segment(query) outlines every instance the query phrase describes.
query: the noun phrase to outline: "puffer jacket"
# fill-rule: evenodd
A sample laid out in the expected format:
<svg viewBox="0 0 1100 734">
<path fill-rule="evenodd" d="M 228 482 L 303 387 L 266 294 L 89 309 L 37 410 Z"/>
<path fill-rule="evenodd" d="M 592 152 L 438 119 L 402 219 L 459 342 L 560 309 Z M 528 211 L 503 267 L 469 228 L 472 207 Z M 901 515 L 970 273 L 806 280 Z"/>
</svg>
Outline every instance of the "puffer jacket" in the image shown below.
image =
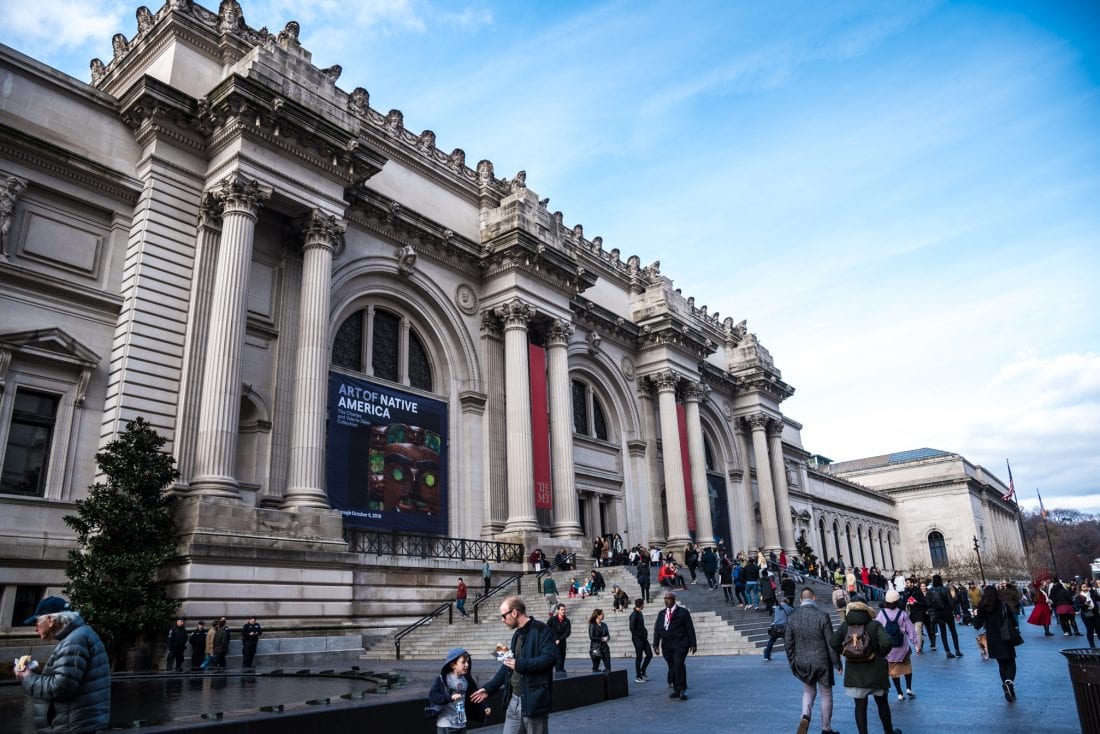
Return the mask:
<svg viewBox="0 0 1100 734">
<path fill-rule="evenodd" d="M 28 675 L 22 682 L 22 686 L 32 699 L 36 729 L 41 733 L 57 733 L 90 732 L 107 728 L 110 718 L 110 666 L 104 645 L 94 630 L 78 616 L 56 635 L 58 644 L 40 673 Z"/>
</svg>

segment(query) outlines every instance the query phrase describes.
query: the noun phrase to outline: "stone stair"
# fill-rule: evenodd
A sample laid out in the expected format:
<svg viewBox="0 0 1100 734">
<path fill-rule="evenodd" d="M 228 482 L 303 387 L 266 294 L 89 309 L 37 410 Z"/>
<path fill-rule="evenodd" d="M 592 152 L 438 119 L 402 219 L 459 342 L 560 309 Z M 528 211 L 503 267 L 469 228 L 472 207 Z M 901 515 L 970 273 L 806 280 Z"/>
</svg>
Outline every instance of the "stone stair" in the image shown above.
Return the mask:
<svg viewBox="0 0 1100 734">
<path fill-rule="evenodd" d="M 446 616 L 440 616 L 401 640 L 402 658 L 442 660 L 450 648 L 458 646 L 468 649 L 474 659 L 489 659 L 496 644 L 509 642 L 511 633 L 500 621 L 497 614 L 499 603 L 494 597 L 482 611 L 480 624 L 475 624 L 472 615 L 468 618 L 456 617 L 453 624 L 448 624 Z M 631 567 L 600 568 L 607 585 L 607 591 L 583 600 L 559 595 L 559 601 L 566 604 L 573 626 L 566 658 L 588 660 L 587 621 L 593 609 L 602 608 L 611 634 L 610 648 L 613 658 L 634 658 L 628 624 L 629 612 L 614 613 L 609 590 L 617 583 L 626 591 L 632 601 L 640 595 L 640 589 Z M 759 654 L 759 645 L 744 635 L 713 609 L 693 606 L 688 594 L 683 603 L 691 610 L 698 643 L 697 655 Z M 394 655 L 394 633 L 377 640 L 361 658 L 366 660 L 392 659 Z M 543 622 L 550 615 L 542 594 L 524 593 L 529 615 Z M 646 627 L 650 630 L 662 606 L 662 590 L 655 586 L 650 588 L 653 603 L 645 606 Z M 572 573 L 554 574 L 560 590 L 565 589 Z M 706 592 L 703 585 L 695 595 L 701 602 Z M 716 591 L 720 605 L 722 594 Z"/>
<path fill-rule="evenodd" d="M 727 604 L 720 588 L 712 591 L 707 588 L 705 577 L 699 570 L 697 584 L 691 584 L 689 571 L 685 568 L 683 573 L 688 584 L 686 590 L 677 591 L 678 598 L 693 612 L 711 612 L 735 628 L 761 652 L 768 642 L 768 631 L 773 617 L 765 612 L 763 606 L 758 610 Z M 797 593 L 807 586 L 811 587 L 816 594 L 818 607 L 830 614 L 835 629 L 841 623 L 841 615 L 831 602 L 832 585 L 813 577 L 805 577 L 802 583 L 796 585 Z M 773 648 L 773 654 L 783 649 L 783 641 L 779 638 Z M 800 604 L 796 593 L 795 608 Z M 653 592 L 655 601 L 657 592 Z"/>
</svg>

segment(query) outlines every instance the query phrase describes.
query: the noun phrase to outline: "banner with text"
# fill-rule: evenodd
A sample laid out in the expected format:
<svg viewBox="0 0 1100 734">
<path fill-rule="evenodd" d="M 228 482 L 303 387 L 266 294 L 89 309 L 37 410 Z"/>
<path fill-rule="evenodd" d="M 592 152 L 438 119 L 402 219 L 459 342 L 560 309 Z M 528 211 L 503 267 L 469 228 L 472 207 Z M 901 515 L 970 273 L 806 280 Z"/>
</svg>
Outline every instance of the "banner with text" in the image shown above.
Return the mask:
<svg viewBox="0 0 1100 734">
<path fill-rule="evenodd" d="M 532 460 L 535 501 L 535 509 L 552 510 L 552 493 L 546 363 L 546 352 L 544 348 L 529 343 L 529 374 L 532 440 Z"/>
<path fill-rule="evenodd" d="M 327 457 L 327 489 L 331 506 L 343 513 L 345 525 L 378 530 L 447 535 L 447 403 L 332 371 L 329 378 Z"/>
</svg>

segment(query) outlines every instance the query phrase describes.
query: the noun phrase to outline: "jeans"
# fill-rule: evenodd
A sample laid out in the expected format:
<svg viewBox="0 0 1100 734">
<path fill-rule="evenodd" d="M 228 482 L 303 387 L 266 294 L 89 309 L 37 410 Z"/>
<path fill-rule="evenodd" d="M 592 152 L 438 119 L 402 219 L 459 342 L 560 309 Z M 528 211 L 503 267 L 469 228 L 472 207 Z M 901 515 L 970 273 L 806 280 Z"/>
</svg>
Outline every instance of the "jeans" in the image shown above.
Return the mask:
<svg viewBox="0 0 1100 734">
<path fill-rule="evenodd" d="M 640 677 L 644 675 L 653 657 L 653 653 L 652 648 L 648 640 L 642 639 L 632 638 L 632 642 L 636 653 L 635 667 L 636 673 L 636 677 Z"/>
<path fill-rule="evenodd" d="M 456 606 L 458 610 L 464 617 L 468 615 L 465 609 L 466 598 L 456 599 Z"/>
<path fill-rule="evenodd" d="M 769 638 L 765 648 L 763 656 L 765 660 L 770 660 L 773 647 L 775 643 L 778 638 L 769 634 Z"/>
<path fill-rule="evenodd" d="M 747 603 L 751 606 L 759 606 L 760 602 L 759 582 L 755 581 L 746 581 L 746 594 L 748 601 Z"/>
<path fill-rule="evenodd" d="M 548 734 L 548 716 L 536 717 L 527 717 L 522 715 L 521 702 L 520 697 L 512 696 L 507 707 L 502 734 Z"/>
</svg>

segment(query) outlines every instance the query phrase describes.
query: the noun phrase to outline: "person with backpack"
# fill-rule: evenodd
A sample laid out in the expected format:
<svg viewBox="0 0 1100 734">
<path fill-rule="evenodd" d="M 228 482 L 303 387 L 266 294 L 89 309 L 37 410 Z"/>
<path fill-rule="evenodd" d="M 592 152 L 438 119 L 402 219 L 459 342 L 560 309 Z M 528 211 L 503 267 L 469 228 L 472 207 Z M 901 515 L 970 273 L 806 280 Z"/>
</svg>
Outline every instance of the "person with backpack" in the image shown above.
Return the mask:
<svg viewBox="0 0 1100 734">
<path fill-rule="evenodd" d="M 949 591 L 944 585 L 942 578 L 939 574 L 934 574 L 932 581 L 932 587 L 928 592 L 927 601 L 933 624 L 939 628 L 939 636 L 948 659 L 963 657 L 959 644 L 953 606 Z M 952 654 L 947 641 L 947 633 L 950 629 L 951 638 L 956 652 Z"/>
<path fill-rule="evenodd" d="M 873 610 L 863 601 L 852 600 L 847 606 L 841 626 L 835 631 L 830 639 L 830 646 L 843 660 L 837 671 L 843 670 L 845 693 L 855 701 L 855 718 L 858 734 L 868 734 L 868 697 L 874 697 L 880 719 L 887 734 L 901 734 L 900 730 L 893 727 L 887 694 L 889 687 L 887 654 L 892 650 L 892 642 L 883 625 L 873 617 Z"/>
<path fill-rule="evenodd" d="M 768 633 L 769 639 L 764 651 L 763 659 L 770 662 L 772 650 L 777 639 L 782 639 L 785 633 L 786 625 L 790 615 L 794 613 L 795 609 L 784 599 L 779 602 L 774 611 L 773 623 L 768 629 Z"/>
<path fill-rule="evenodd" d="M 918 639 L 915 627 L 906 612 L 900 605 L 900 594 L 892 589 L 886 593 L 883 607 L 876 618 L 883 626 L 891 640 L 892 648 L 886 656 L 888 665 L 888 674 L 897 692 L 898 700 L 915 697 L 912 687 L 913 672 L 911 661 L 912 646 L 916 646 Z M 905 693 L 901 692 L 901 676 L 905 677 Z"/>
<path fill-rule="evenodd" d="M 985 629 L 989 656 L 998 662 L 998 675 L 1005 698 L 1010 703 L 1016 700 L 1015 676 L 1017 671 L 1015 647 L 1023 642 L 1016 617 L 1007 604 L 1001 601 L 994 585 L 987 585 L 984 589 L 973 619 L 974 629 Z"/>
</svg>

